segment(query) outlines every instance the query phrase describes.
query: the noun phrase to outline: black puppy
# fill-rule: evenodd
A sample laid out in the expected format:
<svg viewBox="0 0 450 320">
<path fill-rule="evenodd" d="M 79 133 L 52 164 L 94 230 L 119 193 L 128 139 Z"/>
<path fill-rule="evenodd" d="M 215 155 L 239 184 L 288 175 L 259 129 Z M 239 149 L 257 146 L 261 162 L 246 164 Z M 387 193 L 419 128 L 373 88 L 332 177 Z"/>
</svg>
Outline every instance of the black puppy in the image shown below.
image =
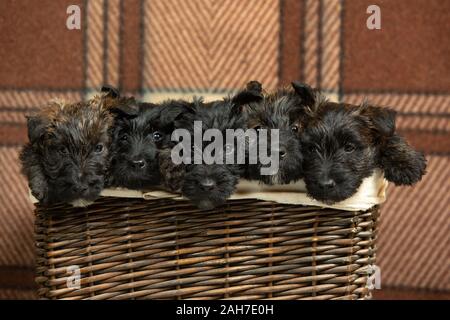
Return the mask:
<svg viewBox="0 0 450 320">
<path fill-rule="evenodd" d="M 113 114 L 126 112 L 133 99 L 121 98 L 113 88 L 104 87 L 101 94 L 88 101 L 75 103 L 52 102 L 45 106 L 35 115 L 28 117 L 28 131 L 29 143 L 24 146 L 20 155 L 23 174 L 27 177 L 32 194 L 43 204 L 52 204 L 58 202 L 69 202 L 75 205 L 83 205 L 96 199 L 104 187 L 105 171 L 109 163 L 110 132 L 113 122 Z"/>
<path fill-rule="evenodd" d="M 265 129 L 268 137 L 267 146 L 267 154 L 271 154 L 271 143 L 270 136 L 273 131 L 277 131 L 279 135 L 278 152 L 279 158 L 279 168 L 276 173 L 269 175 L 261 175 L 261 169 L 265 166 L 259 161 L 255 164 L 248 164 L 245 173 L 246 178 L 252 180 L 258 180 L 266 184 L 286 184 L 297 181 L 303 177 L 302 162 L 302 150 L 300 142 L 300 138 L 303 127 L 303 123 L 305 106 L 311 103 L 309 96 L 305 94 L 305 89 L 309 93 L 309 88 L 297 83 L 293 83 L 291 88 L 287 88 L 281 89 L 269 94 L 265 94 L 263 100 L 258 103 L 252 103 L 247 107 L 248 127 L 256 130 Z M 261 134 L 259 134 L 256 142 L 261 147 Z"/>
<path fill-rule="evenodd" d="M 305 154 L 303 164 L 307 191 L 311 197 L 329 204 L 344 200 L 353 195 L 361 184 L 363 179 L 370 176 L 376 167 L 384 170 L 386 179 L 398 185 L 410 185 L 420 180 L 425 172 L 426 160 L 423 154 L 416 151 L 408 145 L 406 141 L 395 132 L 395 113 L 392 109 L 372 106 L 365 103 L 360 106 L 330 102 L 310 92 L 306 94 L 315 99 L 308 109 L 308 114 L 302 138 Z"/>
<path fill-rule="evenodd" d="M 235 96 L 226 98 L 222 101 L 215 101 L 206 104 L 198 100 L 196 104 L 196 120 L 202 121 L 202 126 L 203 132 L 208 129 L 215 129 L 219 131 L 223 138 L 223 143 L 219 149 L 214 149 L 211 155 L 218 159 L 222 159 L 222 163 L 218 163 L 208 164 L 204 162 L 200 164 L 187 164 L 181 192 L 184 196 L 189 199 L 197 206 L 201 209 L 212 209 L 225 203 L 227 198 L 233 193 L 244 168 L 244 163 L 239 163 L 238 154 L 239 150 L 243 156 L 242 162 L 245 162 L 245 140 L 234 138 L 232 142 L 226 139 L 226 129 L 241 129 L 245 130 L 247 127 L 246 115 L 243 111 L 244 106 L 253 102 L 261 101 L 262 97 L 261 88 L 260 84 L 256 82 L 250 82 L 245 89 L 236 94 Z M 210 143 L 204 143 L 200 146 L 193 145 L 193 152 L 204 154 L 205 151 L 213 145 Z M 233 158 L 233 163 L 228 162 Z"/>
<path fill-rule="evenodd" d="M 143 189 L 160 184 L 161 180 L 160 169 L 158 163 L 159 151 L 168 149 L 172 146 L 171 135 L 177 124 L 184 116 L 194 112 L 181 101 L 170 100 L 160 104 L 144 103 L 138 104 L 137 112 L 130 117 L 123 117 L 119 119 L 115 123 L 111 162 L 111 168 L 109 172 L 109 185 L 134 189 Z"/>
<path fill-rule="evenodd" d="M 164 146 L 164 147 L 159 149 L 158 156 L 159 173 L 161 178 L 160 181 L 162 187 L 172 192 L 180 193 L 184 179 L 186 168 L 184 163 L 175 163 L 172 158 L 172 148 L 176 143 L 172 141 Z M 184 129 L 192 136 L 194 120 L 198 117 L 196 114 L 197 105 L 202 103 L 202 100 L 195 99 L 191 102 L 184 100 L 169 100 L 162 103 L 174 113 L 173 116 L 173 127 L 174 131 L 178 129 Z"/>
</svg>

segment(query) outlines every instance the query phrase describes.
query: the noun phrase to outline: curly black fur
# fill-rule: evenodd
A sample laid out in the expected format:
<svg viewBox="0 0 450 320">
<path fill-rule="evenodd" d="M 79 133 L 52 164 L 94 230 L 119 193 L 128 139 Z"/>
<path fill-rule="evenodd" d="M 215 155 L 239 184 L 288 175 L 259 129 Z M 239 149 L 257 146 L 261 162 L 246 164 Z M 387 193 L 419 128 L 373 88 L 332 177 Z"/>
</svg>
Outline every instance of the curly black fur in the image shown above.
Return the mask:
<svg viewBox="0 0 450 320">
<path fill-rule="evenodd" d="M 166 189 L 172 192 L 181 192 L 181 190 L 184 179 L 186 168 L 184 163 L 177 164 L 172 161 L 171 154 L 171 149 L 167 148 L 159 151 L 158 156 L 159 171 L 161 176 L 161 185 Z"/>
<path fill-rule="evenodd" d="M 303 122 L 305 107 L 309 102 L 306 98 L 299 95 L 298 90 L 300 90 L 297 83 L 291 88 L 287 88 L 278 90 L 273 93 L 265 95 L 263 100 L 258 103 L 251 103 L 246 109 L 248 120 L 248 127 L 254 129 L 266 129 L 268 132 L 268 155 L 270 152 L 270 136 L 271 130 L 277 129 L 279 133 L 279 169 L 277 173 L 273 175 L 261 175 L 261 169 L 263 166 L 258 160 L 258 164 L 248 164 L 246 168 L 245 177 L 252 180 L 258 180 L 266 184 L 286 184 L 297 181 L 303 177 L 302 160 L 303 159 L 300 138 L 303 127 Z"/>
<path fill-rule="evenodd" d="M 397 134 L 394 134 L 385 144 L 381 150 L 379 159 L 380 163 L 380 166 L 384 171 L 385 178 L 397 185 L 412 185 L 421 180 L 422 176 L 426 173 L 426 166 L 427 164 L 426 159 L 423 153 L 415 150 L 405 141 L 405 139 Z"/>
<path fill-rule="evenodd" d="M 108 90 L 104 90 L 102 94 L 88 101 L 71 104 L 60 102 L 52 102 L 45 106 L 35 115 L 28 117 L 28 132 L 29 142 L 24 147 L 20 155 L 23 174 L 27 177 L 32 194 L 43 204 L 51 204 L 59 202 L 72 202 L 76 200 L 93 201 L 98 197 L 104 185 L 105 179 L 105 171 L 109 164 L 110 131 L 113 121 L 113 113 L 121 109 L 121 104 L 130 102 L 112 96 Z"/>
<path fill-rule="evenodd" d="M 198 207 L 201 209 L 212 209 L 225 203 L 228 198 L 232 195 L 239 180 L 240 172 L 238 166 L 230 165 L 210 164 L 212 165 L 198 164 L 187 165 L 187 168 L 182 187 L 182 194 L 193 202 Z"/>
<path fill-rule="evenodd" d="M 173 143 L 172 143 L 166 147 L 159 150 L 158 157 L 159 170 L 161 178 L 160 182 L 163 187 L 173 192 L 181 192 L 181 189 L 183 182 L 186 169 L 184 163 L 176 164 L 172 161 L 171 154 Z M 185 129 L 192 133 L 193 129 L 193 123 L 196 117 L 196 105 L 202 101 L 195 99 L 192 103 L 184 100 L 168 100 L 163 103 L 168 109 L 174 112 L 171 117 L 173 120 L 173 129 Z"/>
<path fill-rule="evenodd" d="M 211 209 L 225 203 L 226 199 L 233 193 L 241 172 L 242 166 L 237 164 L 203 164 L 192 164 L 186 165 L 186 170 L 182 187 L 182 194 L 193 202 L 197 206 L 202 209 Z M 220 130 L 225 138 L 225 129 L 243 128 L 245 124 L 245 120 L 241 112 L 235 112 L 234 104 L 229 100 L 222 102 L 214 102 L 207 107 L 199 105 L 197 109 L 197 120 L 201 120 L 203 125 L 203 130 L 215 128 Z M 196 149 L 196 152 L 202 152 L 208 144 L 204 143 L 202 147 Z"/>
<path fill-rule="evenodd" d="M 397 184 L 412 184 L 420 180 L 425 171 L 426 161 L 423 155 L 410 147 L 401 136 L 395 133 L 395 112 L 391 109 L 372 106 L 365 104 L 360 106 L 334 103 L 322 99 L 314 104 L 309 110 L 304 132 L 302 136 L 302 144 L 304 148 L 304 177 L 308 194 L 316 199 L 330 204 L 347 199 L 356 192 L 364 179 L 372 174 L 375 168 L 380 168 L 384 170 L 386 179 Z"/>
<path fill-rule="evenodd" d="M 304 178 L 309 195 L 318 200 L 328 203 L 332 203 L 346 199 L 354 194 L 364 178 L 371 175 L 376 166 L 376 160 L 377 150 L 372 141 L 372 136 L 368 129 L 369 125 L 366 119 L 355 112 L 354 108 L 345 108 L 338 104 L 328 103 L 320 107 L 315 116 L 307 125 L 302 136 L 302 144 L 304 148 Z"/>
<path fill-rule="evenodd" d="M 250 82 L 245 89 L 241 91 L 234 96 L 226 98 L 221 101 L 216 101 L 208 103 L 197 102 L 196 107 L 197 116 L 196 119 L 202 121 L 203 130 L 210 129 L 217 129 L 221 131 L 224 138 L 224 143 L 222 155 L 224 159 L 224 164 L 194 164 L 186 165 L 186 170 L 182 187 L 182 194 L 193 202 L 197 206 L 202 209 L 211 209 L 224 204 L 229 197 L 234 191 L 244 168 L 244 164 L 237 164 L 237 160 L 236 156 L 238 148 L 243 148 L 237 145 L 238 141 L 236 139 L 233 144 L 225 144 L 226 129 L 246 129 L 247 125 L 246 115 L 243 111 L 244 105 L 254 102 L 261 101 L 262 97 L 260 84 L 256 82 Z M 235 164 L 225 164 L 225 158 L 232 156 L 235 160 Z M 197 146 L 193 148 L 202 152 L 209 144 L 204 142 L 201 147 Z"/>
<path fill-rule="evenodd" d="M 137 189 L 147 188 L 159 184 L 161 181 L 160 169 L 158 163 L 158 155 L 160 150 L 172 147 L 171 135 L 174 129 L 179 126 L 178 122 L 182 121 L 181 115 L 189 112 L 189 106 L 187 106 L 181 101 L 170 100 L 160 104 L 142 103 L 139 104 L 137 114 L 133 117 L 122 117 L 116 121 L 114 130 L 111 163 L 111 169 L 109 172 L 109 185 Z"/>
</svg>

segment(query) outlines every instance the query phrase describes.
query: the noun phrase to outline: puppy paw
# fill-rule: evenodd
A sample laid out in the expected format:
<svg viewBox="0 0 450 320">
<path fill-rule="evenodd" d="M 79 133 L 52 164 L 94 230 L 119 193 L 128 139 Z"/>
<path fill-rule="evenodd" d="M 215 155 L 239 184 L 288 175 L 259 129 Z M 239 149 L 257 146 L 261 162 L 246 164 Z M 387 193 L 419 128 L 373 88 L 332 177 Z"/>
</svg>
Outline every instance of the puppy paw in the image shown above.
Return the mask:
<svg viewBox="0 0 450 320">
<path fill-rule="evenodd" d="M 29 187 L 31 191 L 31 193 L 38 201 L 42 203 L 46 203 L 48 200 L 48 187 L 46 182 L 44 181 L 32 181 L 29 183 Z"/>
<path fill-rule="evenodd" d="M 397 185 L 411 185 L 421 180 L 426 171 L 426 159 L 423 153 L 415 150 L 407 143 L 405 139 L 397 134 L 394 134 L 387 142 L 381 151 L 381 167 L 384 171 L 387 180 Z"/>
<path fill-rule="evenodd" d="M 427 162 L 425 156 L 419 152 L 415 152 L 409 155 L 407 159 L 396 159 L 400 160 L 393 164 L 391 163 L 384 166 L 385 178 L 390 181 L 397 185 L 412 185 L 420 181 L 422 177 L 426 172 L 426 166 Z"/>
</svg>

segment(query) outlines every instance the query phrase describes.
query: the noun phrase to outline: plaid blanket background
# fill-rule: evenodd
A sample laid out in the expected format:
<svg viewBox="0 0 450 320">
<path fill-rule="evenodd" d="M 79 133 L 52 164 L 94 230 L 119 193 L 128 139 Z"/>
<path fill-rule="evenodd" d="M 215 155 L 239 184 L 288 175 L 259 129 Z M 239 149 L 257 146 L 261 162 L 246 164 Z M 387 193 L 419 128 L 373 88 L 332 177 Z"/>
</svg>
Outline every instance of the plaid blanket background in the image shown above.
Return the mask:
<svg viewBox="0 0 450 320">
<path fill-rule="evenodd" d="M 33 211 L 28 199 L 26 183 L 19 173 L 18 150 L 26 140 L 26 127 L 24 115 L 37 109 L 49 99 L 57 97 L 72 100 L 84 99 L 106 82 L 118 87 L 124 92 L 146 100 L 158 100 L 170 96 L 221 96 L 243 86 L 248 80 L 257 79 L 270 89 L 299 80 L 321 88 L 334 99 L 358 104 L 365 96 L 373 103 L 394 107 L 398 112 L 398 128 L 414 146 L 426 152 L 429 163 L 428 172 L 421 183 L 412 188 L 389 187 L 387 203 L 383 206 L 378 256 L 378 263 L 382 271 L 382 292 L 388 288 L 432 291 L 449 297 L 450 287 L 449 251 L 450 101 L 450 1 L 428 0 L 375 1 L 371 0 L 188 0 L 84 0 L 15 0 L 0 1 L 0 182 L 0 298 L 35 298 L 34 275 Z M 81 7 L 81 30 L 66 29 L 67 7 L 75 3 Z M 381 30 L 367 30 L 367 6 L 377 4 L 381 9 Z"/>
</svg>

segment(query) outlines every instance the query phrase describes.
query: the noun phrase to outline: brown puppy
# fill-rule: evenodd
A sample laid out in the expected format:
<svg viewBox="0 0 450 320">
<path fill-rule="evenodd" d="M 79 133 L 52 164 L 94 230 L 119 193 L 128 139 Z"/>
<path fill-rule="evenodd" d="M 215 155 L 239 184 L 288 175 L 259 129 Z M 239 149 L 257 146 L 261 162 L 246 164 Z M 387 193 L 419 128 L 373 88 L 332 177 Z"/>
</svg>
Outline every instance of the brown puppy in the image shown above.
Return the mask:
<svg viewBox="0 0 450 320">
<path fill-rule="evenodd" d="M 75 200 L 83 200 L 78 204 L 94 201 L 99 195 L 105 183 L 105 172 L 109 164 L 108 153 L 111 141 L 110 130 L 113 124 L 115 114 L 131 114 L 134 99 L 120 98 L 115 90 L 111 88 L 103 88 L 102 93 L 85 102 L 67 103 L 60 101 L 52 101 L 45 106 L 35 115 L 28 117 L 28 132 L 29 142 L 24 146 L 20 156 L 23 174 L 27 177 L 32 194 L 43 204 L 50 204 L 60 202 L 78 202 Z"/>
</svg>

